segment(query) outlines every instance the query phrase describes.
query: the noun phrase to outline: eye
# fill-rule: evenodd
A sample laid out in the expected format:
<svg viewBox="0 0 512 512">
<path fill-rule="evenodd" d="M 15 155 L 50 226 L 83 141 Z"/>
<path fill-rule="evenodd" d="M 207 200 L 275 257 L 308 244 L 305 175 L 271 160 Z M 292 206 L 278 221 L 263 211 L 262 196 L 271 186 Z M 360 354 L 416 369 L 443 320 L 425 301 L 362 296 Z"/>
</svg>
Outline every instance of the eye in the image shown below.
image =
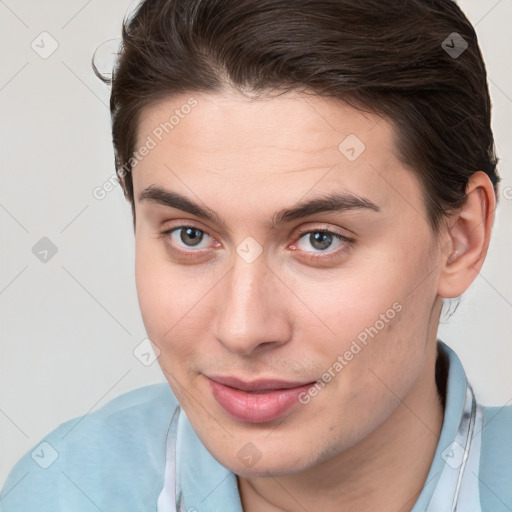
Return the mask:
<svg viewBox="0 0 512 512">
<path fill-rule="evenodd" d="M 308 259 L 331 259 L 335 258 L 348 250 L 354 240 L 342 234 L 325 229 L 310 230 L 312 229 L 299 233 L 297 241 L 290 247 L 293 251 L 297 249 L 303 252 L 312 254 Z M 166 230 L 160 233 L 159 238 L 163 238 L 170 251 L 178 256 L 186 256 L 195 253 L 204 255 L 204 251 L 212 247 L 212 240 L 215 248 L 222 245 L 204 230 L 195 227 L 190 225 L 181 225 Z"/>
<path fill-rule="evenodd" d="M 178 252 L 187 252 L 186 249 L 204 249 L 208 247 L 208 239 L 211 238 L 205 231 L 192 226 L 178 226 L 161 233 L 160 237 L 167 239 L 172 249 Z M 201 243 L 206 241 L 206 245 Z M 181 249 L 185 249 L 185 251 L 181 251 Z"/>
<path fill-rule="evenodd" d="M 311 230 L 299 233 L 300 238 L 297 241 L 292 247 L 292 249 L 298 248 L 299 250 L 307 252 L 314 253 L 314 257 L 334 257 L 348 249 L 353 240 L 339 233 L 327 230 Z"/>
</svg>

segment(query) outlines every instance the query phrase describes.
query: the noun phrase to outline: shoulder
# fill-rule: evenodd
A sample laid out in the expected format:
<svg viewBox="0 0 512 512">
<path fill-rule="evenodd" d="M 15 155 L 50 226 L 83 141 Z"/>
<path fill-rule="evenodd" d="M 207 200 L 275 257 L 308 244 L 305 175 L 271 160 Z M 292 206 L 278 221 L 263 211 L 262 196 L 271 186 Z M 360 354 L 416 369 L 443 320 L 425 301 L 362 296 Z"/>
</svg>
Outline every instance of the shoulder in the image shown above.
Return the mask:
<svg viewBox="0 0 512 512">
<path fill-rule="evenodd" d="M 63 511 L 72 509 L 81 511 L 96 510 L 151 510 L 148 504 L 154 502 L 156 509 L 156 499 L 162 486 L 165 461 L 165 440 L 170 419 L 178 403 L 168 384 L 164 383 L 136 389 L 113 399 L 99 409 L 61 424 L 30 449 L 12 469 L 0 495 L 0 512 L 22 511 L 27 512 Z"/>
<path fill-rule="evenodd" d="M 496 453 L 496 446 L 499 445 L 503 448 L 510 448 L 512 451 L 512 405 L 506 405 L 502 406 L 482 406 L 483 417 L 482 440 L 482 453 L 485 458 L 487 456 L 487 452 Z M 510 458 L 507 463 L 512 465 L 512 458 Z"/>
<path fill-rule="evenodd" d="M 483 424 L 481 441 L 480 480 L 480 491 L 482 504 L 487 506 L 483 509 L 495 512 L 508 511 L 512 510 L 512 406 L 490 406 L 482 407 L 483 413 Z"/>
</svg>

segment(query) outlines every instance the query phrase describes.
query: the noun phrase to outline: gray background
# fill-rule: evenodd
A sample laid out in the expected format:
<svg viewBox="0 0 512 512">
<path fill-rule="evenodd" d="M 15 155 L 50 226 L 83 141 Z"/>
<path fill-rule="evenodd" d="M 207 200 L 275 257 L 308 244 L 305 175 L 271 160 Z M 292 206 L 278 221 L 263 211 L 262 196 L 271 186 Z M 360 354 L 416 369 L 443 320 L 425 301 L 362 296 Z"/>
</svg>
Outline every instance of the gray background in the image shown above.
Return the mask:
<svg viewBox="0 0 512 512">
<path fill-rule="evenodd" d="M 114 172 L 108 104 L 110 90 L 93 75 L 90 62 L 94 50 L 102 43 L 119 37 L 122 17 L 135 3 L 128 0 L 8 0 L 0 2 L 0 176 L 0 314 L 1 344 L 0 373 L 0 486 L 14 462 L 59 423 L 97 408 L 119 394 L 142 385 L 165 381 L 156 361 L 149 366 L 144 346 L 135 350 L 145 338 L 134 286 L 134 244 L 130 209 L 118 185 L 101 200 L 95 198 L 92 191 L 110 180 Z M 494 127 L 503 182 L 491 249 L 481 274 L 465 296 L 455 315 L 441 327 L 439 337 L 457 350 L 481 402 L 498 405 L 512 402 L 512 274 L 510 266 L 512 248 L 512 69 L 510 62 L 512 43 L 512 0 L 464 0 L 459 3 L 477 29 L 488 70 L 494 109 Z M 58 48 L 50 55 L 45 55 L 57 44 Z"/>
</svg>

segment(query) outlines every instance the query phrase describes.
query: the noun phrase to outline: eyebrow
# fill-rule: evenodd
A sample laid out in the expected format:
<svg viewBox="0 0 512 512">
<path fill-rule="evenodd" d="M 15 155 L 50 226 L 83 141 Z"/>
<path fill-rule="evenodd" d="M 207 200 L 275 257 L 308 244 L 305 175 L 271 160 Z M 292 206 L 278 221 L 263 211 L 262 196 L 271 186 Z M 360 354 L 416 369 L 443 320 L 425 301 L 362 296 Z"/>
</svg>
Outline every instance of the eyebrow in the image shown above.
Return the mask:
<svg viewBox="0 0 512 512">
<path fill-rule="evenodd" d="M 380 207 L 368 199 L 350 193 L 338 192 L 315 198 L 275 213 L 267 227 L 273 228 L 279 225 L 316 214 L 327 212 L 339 212 L 360 209 L 365 209 L 380 213 Z M 227 225 L 222 217 L 208 207 L 203 207 L 177 192 L 171 191 L 155 185 L 151 185 L 143 190 L 138 197 L 139 201 L 147 201 L 168 207 L 175 208 L 219 225 Z"/>
</svg>

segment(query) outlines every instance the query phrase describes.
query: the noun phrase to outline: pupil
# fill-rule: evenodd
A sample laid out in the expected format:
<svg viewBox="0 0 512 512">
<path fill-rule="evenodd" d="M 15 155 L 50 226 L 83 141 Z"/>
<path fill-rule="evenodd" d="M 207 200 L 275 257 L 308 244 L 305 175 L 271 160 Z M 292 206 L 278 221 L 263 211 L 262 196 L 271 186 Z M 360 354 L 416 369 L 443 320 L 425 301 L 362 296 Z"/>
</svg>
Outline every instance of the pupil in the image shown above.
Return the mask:
<svg viewBox="0 0 512 512">
<path fill-rule="evenodd" d="M 312 246 L 320 250 L 323 250 L 329 247 L 332 243 L 331 236 L 327 233 L 316 232 L 310 235 L 310 241 Z"/>
<path fill-rule="evenodd" d="M 194 228 L 187 228 L 181 230 L 181 234 L 180 238 L 185 244 L 193 246 L 199 244 L 202 239 L 202 232 Z"/>
</svg>

